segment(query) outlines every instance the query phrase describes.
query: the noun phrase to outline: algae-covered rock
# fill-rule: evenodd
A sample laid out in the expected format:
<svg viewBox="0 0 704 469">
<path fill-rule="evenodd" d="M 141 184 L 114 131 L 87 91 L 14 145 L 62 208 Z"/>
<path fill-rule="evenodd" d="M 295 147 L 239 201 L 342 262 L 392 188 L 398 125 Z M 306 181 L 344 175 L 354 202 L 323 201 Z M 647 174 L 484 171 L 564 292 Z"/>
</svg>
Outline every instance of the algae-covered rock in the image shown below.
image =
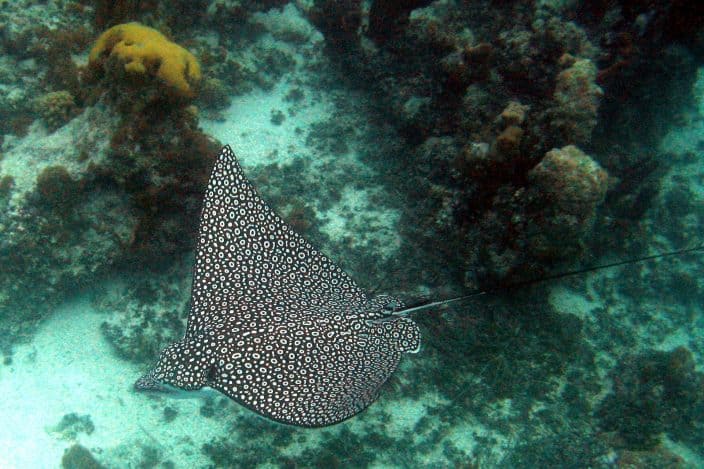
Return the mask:
<svg viewBox="0 0 704 469">
<path fill-rule="evenodd" d="M 96 295 L 94 299 L 94 306 L 105 313 L 107 319 L 100 325 L 103 334 L 121 358 L 138 363 L 149 363 L 155 360 L 164 346 L 181 338 L 185 329 L 185 322 L 188 310 L 187 306 L 190 295 L 190 261 L 177 262 L 167 271 L 154 276 L 154 272 L 135 272 L 125 285 L 116 286 Z"/>
<path fill-rule="evenodd" d="M 91 419 L 90 415 L 79 415 L 75 412 L 73 413 L 65 414 L 57 425 L 48 430 L 61 439 L 69 441 L 75 440 L 79 433 L 84 433 L 88 435 L 93 434 L 95 427 Z"/>
<path fill-rule="evenodd" d="M 75 444 L 65 451 L 61 461 L 61 465 L 62 469 L 104 469 L 104 466 L 99 463 L 93 456 L 89 450 L 80 444 Z"/>
<path fill-rule="evenodd" d="M 609 184 L 608 174 L 598 163 L 575 146 L 571 145 L 558 149 L 554 149 L 546 153 L 543 159 L 528 174 L 528 180 L 532 184 L 533 214 L 529 218 L 530 247 L 534 254 L 540 257 L 557 258 L 563 257 L 568 253 L 578 251 L 580 243 L 591 231 L 599 205 L 604 201 Z"/>
<path fill-rule="evenodd" d="M 551 111 L 553 119 L 551 123 L 556 136 L 560 137 L 558 141 L 565 143 L 583 144 L 589 142 L 593 130 L 597 123 L 597 115 L 600 102 L 603 92 L 596 82 L 597 72 L 596 66 L 589 59 L 578 59 L 572 65 L 559 73 L 556 79 L 556 85 L 554 93 L 555 106 Z"/>
<path fill-rule="evenodd" d="M 75 100 L 72 94 L 66 90 L 62 90 L 48 93 L 38 98 L 35 103 L 36 110 L 42 117 L 50 130 L 54 130 L 60 127 L 66 123 L 73 117 L 77 110 Z"/>
</svg>

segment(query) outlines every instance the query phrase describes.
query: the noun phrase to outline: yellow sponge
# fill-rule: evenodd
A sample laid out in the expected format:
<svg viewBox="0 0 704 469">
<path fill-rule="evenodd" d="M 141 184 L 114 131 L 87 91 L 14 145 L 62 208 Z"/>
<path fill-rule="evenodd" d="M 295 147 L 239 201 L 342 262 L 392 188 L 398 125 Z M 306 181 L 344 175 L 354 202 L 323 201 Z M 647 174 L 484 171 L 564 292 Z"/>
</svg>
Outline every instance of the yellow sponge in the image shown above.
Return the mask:
<svg viewBox="0 0 704 469">
<path fill-rule="evenodd" d="M 117 56 L 124 65 L 125 71 L 129 73 L 144 74 L 153 74 L 159 78 L 179 95 L 185 97 L 192 97 L 196 94 L 194 87 L 201 79 L 200 67 L 196 58 L 186 49 L 170 41 L 158 31 L 135 22 L 113 26 L 99 37 L 89 55 L 89 64 L 95 64 L 102 58 L 106 56 Z"/>
</svg>

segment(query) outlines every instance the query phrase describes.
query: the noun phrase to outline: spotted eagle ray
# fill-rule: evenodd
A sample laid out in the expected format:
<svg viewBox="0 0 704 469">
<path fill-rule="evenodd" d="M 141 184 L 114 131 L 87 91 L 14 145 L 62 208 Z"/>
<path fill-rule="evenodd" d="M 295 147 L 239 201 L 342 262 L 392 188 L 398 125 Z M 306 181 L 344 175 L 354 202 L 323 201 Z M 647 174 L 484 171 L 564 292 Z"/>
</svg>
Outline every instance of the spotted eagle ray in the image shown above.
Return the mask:
<svg viewBox="0 0 704 469">
<path fill-rule="evenodd" d="M 432 302 L 424 300 L 406 307 L 397 297 L 381 295 L 371 298 L 343 271 L 288 226 L 258 195 L 245 176 L 229 146 L 225 146 L 219 155 L 209 181 L 202 209 L 188 322 L 184 338 L 163 350 L 156 365 L 135 383 L 136 390 L 175 392 L 214 389 L 263 416 L 278 422 L 305 427 L 320 427 L 334 424 L 356 415 L 376 400 L 383 385 L 395 370 L 403 353 L 416 353 L 420 348 L 420 331 L 408 314 L 503 290 L 627 264 L 703 251 L 703 245 L 584 268 Z"/>
<path fill-rule="evenodd" d="M 305 427 L 320 427 L 334 424 L 358 414 L 376 400 L 383 385 L 395 370 L 403 353 L 416 353 L 420 347 L 420 332 L 414 321 L 397 312 L 403 306 L 399 299 L 384 295 L 371 298 L 342 270 L 288 226 L 260 197 L 245 176 L 230 146 L 225 146 L 218 156 L 207 187 L 201 215 L 194 270 L 190 309 L 184 338 L 163 349 L 156 365 L 135 383 L 135 389 L 167 391 L 174 388 L 190 391 L 210 387 L 263 416 L 278 422 Z"/>
</svg>

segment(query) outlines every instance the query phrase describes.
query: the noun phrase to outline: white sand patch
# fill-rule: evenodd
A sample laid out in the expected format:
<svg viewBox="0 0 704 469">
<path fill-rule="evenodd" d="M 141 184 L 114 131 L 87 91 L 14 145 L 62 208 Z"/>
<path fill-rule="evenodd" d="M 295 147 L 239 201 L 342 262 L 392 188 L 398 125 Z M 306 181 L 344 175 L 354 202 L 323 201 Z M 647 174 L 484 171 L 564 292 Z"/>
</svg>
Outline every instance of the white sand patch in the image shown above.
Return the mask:
<svg viewBox="0 0 704 469">
<path fill-rule="evenodd" d="M 560 284 L 554 284 L 550 289 L 549 300 L 551 305 L 559 312 L 575 315 L 581 319 L 590 319 L 592 310 L 601 306 L 602 304 L 596 294 L 589 299 L 583 292 L 577 292 L 567 287 Z M 595 277 L 600 274 L 591 274 Z"/>
<path fill-rule="evenodd" d="M 64 305 L 43 325 L 32 343 L 17 347 L 12 366 L 2 368 L 0 379 L 0 413 L 3 423 L 0 427 L 0 465 L 3 469 L 45 467 L 58 467 L 65 449 L 71 446 L 72 442 L 61 440 L 49 430 L 58 424 L 64 415 L 72 412 L 89 415 L 96 429 L 91 435 L 79 434 L 77 440 L 89 449 L 101 449 L 94 455 L 98 458 L 119 450 L 139 455 L 139 444 L 157 447 L 163 457 L 171 460 L 179 467 L 200 467 L 210 462 L 200 451 L 201 445 L 213 437 L 224 433 L 221 421 L 200 417 L 199 411 L 202 401 L 198 399 L 181 400 L 157 399 L 132 391 L 132 385 L 144 370 L 117 359 L 100 331 L 102 316 L 91 309 L 87 300 L 76 300 Z M 164 423 L 163 408 L 167 405 L 177 410 L 179 414 L 172 423 Z M 245 411 L 232 404 L 231 412 Z M 121 467 L 127 467 L 127 461 L 122 460 Z"/>
<path fill-rule="evenodd" d="M 689 349 L 691 347 L 691 343 L 696 332 L 695 330 L 682 329 L 678 329 L 673 333 L 667 335 L 661 342 L 657 344 L 655 348 L 660 351 L 669 352 L 681 346 L 685 347 Z"/>
<path fill-rule="evenodd" d="M 297 158 L 305 158 L 311 162 L 311 172 L 324 172 L 326 163 L 332 162 L 334 166 L 352 172 L 367 181 L 364 189 L 344 187 L 341 200 L 325 211 L 316 215 L 322 223 L 320 229 L 333 239 L 349 238 L 351 247 L 363 249 L 374 243 L 383 257 L 393 256 L 400 247 L 401 241 L 397 228 L 400 218 L 400 212 L 384 207 L 376 207 L 368 198 L 384 188 L 373 183 L 375 175 L 359 158 L 353 146 L 345 155 L 322 154 L 306 145 L 306 140 L 312 126 L 321 122 L 333 121 L 335 106 L 329 97 L 305 84 L 307 80 L 293 81 L 283 79 L 271 91 L 256 90 L 248 94 L 234 97 L 230 106 L 223 114 L 224 120 L 218 121 L 202 119 L 201 124 L 204 132 L 231 146 L 245 170 L 267 164 L 286 164 Z M 287 100 L 287 95 L 294 89 L 302 92 L 304 98 L 294 103 Z M 284 121 L 277 125 L 272 122 L 272 115 L 279 111 L 285 115 Z M 288 109 L 295 109 L 295 115 L 289 115 Z M 315 180 L 315 175 L 300 175 Z"/>
<path fill-rule="evenodd" d="M 301 12 L 292 2 L 280 9 L 273 8 L 265 12 L 255 12 L 250 20 L 263 26 L 268 32 L 277 37 L 293 36 L 294 35 L 306 41 L 308 45 L 322 42 L 323 38 L 322 34 L 308 22 Z"/>
<path fill-rule="evenodd" d="M 328 119 L 332 112 L 332 104 L 321 101 L 316 103 L 310 102 L 304 104 L 305 110 L 299 112 L 293 117 L 289 117 L 286 111 L 292 104 L 286 101 L 286 96 L 294 86 L 281 81 L 270 91 L 255 90 L 245 95 L 233 97 L 230 107 L 225 111 L 223 121 L 201 120 L 201 126 L 205 133 L 213 136 L 225 144 L 231 145 L 244 168 L 275 163 L 280 164 L 288 162 L 295 156 L 309 153 L 305 146 L 306 134 L 305 130 L 311 125 L 323 119 Z M 281 111 L 286 117 L 279 126 L 272 123 L 272 112 Z M 311 96 L 306 91 L 305 96 Z"/>
<path fill-rule="evenodd" d="M 391 413 L 391 419 L 386 429 L 390 435 L 402 435 L 404 431 L 413 431 L 415 426 L 427 413 L 427 405 L 437 400 L 438 397 L 429 393 L 424 395 L 420 400 L 405 398 L 389 402 L 385 410 Z"/>
<path fill-rule="evenodd" d="M 492 455 L 487 457 L 487 461 L 500 461 L 507 455 L 506 451 L 511 445 L 509 439 L 497 432 L 486 427 L 478 422 L 469 422 L 467 423 L 454 426 L 447 437 L 457 448 L 466 454 L 473 454 L 477 449 L 478 441 L 484 441 L 489 438 L 495 442 L 492 446 L 490 451 L 487 451 Z M 438 459 L 442 461 L 442 451 L 438 451 Z"/>
<path fill-rule="evenodd" d="M 685 462 L 684 467 L 693 468 L 704 468 L 704 458 L 687 446 L 677 442 L 673 441 L 665 434 L 662 439 L 664 447 L 683 458 Z"/>
<path fill-rule="evenodd" d="M 376 210 L 369 200 L 370 193 L 365 190 L 361 191 L 350 188 L 345 188 L 339 203 L 335 204 L 331 209 L 318 215 L 323 222 L 319 229 L 333 239 L 340 239 L 350 235 L 349 245 L 357 250 L 367 247 L 372 243 L 377 244 L 383 256 L 388 257 L 394 255 L 401 245 L 401 238 L 397 229 L 400 218 L 400 212 L 391 209 Z M 353 232 L 355 236 L 350 236 Z"/>
</svg>

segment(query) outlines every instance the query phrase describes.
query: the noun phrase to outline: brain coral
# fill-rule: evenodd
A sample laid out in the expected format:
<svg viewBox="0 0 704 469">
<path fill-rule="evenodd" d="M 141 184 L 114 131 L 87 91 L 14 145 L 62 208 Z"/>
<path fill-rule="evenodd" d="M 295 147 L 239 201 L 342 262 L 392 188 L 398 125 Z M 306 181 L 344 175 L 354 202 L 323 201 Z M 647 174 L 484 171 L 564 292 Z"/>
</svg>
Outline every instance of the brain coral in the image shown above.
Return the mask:
<svg viewBox="0 0 704 469">
<path fill-rule="evenodd" d="M 170 41 L 158 31 L 135 22 L 113 26 L 103 33 L 96 42 L 89 55 L 89 64 L 93 66 L 102 64 L 103 60 L 108 57 L 116 57 L 124 66 L 125 71 L 129 73 L 153 75 L 160 79 L 179 96 L 191 98 L 195 95 L 195 86 L 200 82 L 201 76 L 200 66 L 196 58 L 186 49 Z"/>
</svg>

